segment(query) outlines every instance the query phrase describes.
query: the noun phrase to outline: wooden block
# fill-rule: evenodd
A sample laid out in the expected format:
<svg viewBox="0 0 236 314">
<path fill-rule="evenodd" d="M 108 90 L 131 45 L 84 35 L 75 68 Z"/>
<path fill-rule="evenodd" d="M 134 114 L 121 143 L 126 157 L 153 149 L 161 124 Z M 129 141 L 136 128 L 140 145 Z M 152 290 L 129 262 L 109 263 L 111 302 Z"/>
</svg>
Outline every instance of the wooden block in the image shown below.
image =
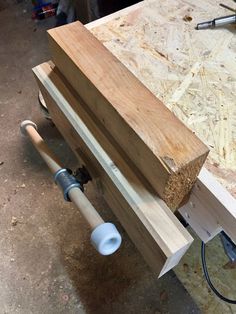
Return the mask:
<svg viewBox="0 0 236 314">
<path fill-rule="evenodd" d="M 201 239 L 205 242 L 207 242 L 216 236 L 222 229 L 236 245 L 236 200 L 214 177 L 207 169 L 203 167 L 198 177 L 190 196 L 189 200 L 179 211 L 185 219 Z"/>
<path fill-rule="evenodd" d="M 106 130 L 99 121 L 96 121 L 96 117 L 92 115 L 87 106 L 73 90 L 58 71 L 51 67 L 49 63 L 45 63 L 33 69 L 40 87 L 42 93 L 54 122 L 64 137 L 76 154 L 82 157 L 91 175 L 98 174 L 101 179 L 101 183 L 104 197 L 134 243 L 148 263 L 159 277 L 178 264 L 179 261 L 190 245 L 193 239 L 187 231 L 169 209 L 163 201 L 156 196 L 152 195 L 114 144 L 107 136 Z"/>
<path fill-rule="evenodd" d="M 112 54 L 78 21 L 68 25 L 49 30 L 49 41 L 54 63 L 99 120 L 130 159 L 147 179 L 161 198 L 173 209 L 177 208 L 192 187 L 208 153 L 207 147 L 181 122 Z"/>
</svg>

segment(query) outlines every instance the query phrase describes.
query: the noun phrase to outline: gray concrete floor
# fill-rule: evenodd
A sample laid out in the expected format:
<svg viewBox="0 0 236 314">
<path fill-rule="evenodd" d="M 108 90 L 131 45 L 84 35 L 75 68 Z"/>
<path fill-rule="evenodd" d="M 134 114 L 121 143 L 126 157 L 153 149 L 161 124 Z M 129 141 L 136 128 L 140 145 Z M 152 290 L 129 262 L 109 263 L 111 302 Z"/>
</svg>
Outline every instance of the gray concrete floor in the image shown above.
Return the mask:
<svg viewBox="0 0 236 314">
<path fill-rule="evenodd" d="M 7 313 L 37 314 L 50 313 L 157 313 L 199 313 L 198 308 L 172 271 L 158 281 L 149 269 L 107 206 L 90 185 L 86 191 L 89 198 L 106 219 L 116 222 L 123 235 L 123 244 L 121 250 L 113 256 L 104 258 L 98 255 L 89 244 L 89 230 L 79 213 L 71 204 L 64 202 L 62 196 L 53 182 L 46 166 L 28 140 L 20 135 L 19 124 L 23 119 L 31 119 L 37 123 L 40 131 L 50 146 L 67 166 L 74 168 L 78 165 L 72 153 L 54 126 L 44 118 L 39 109 L 37 98 L 38 90 L 31 71 L 32 67 L 50 58 L 47 44 L 46 29 L 53 26 L 55 22 L 53 18 L 37 23 L 31 20 L 31 4 L 26 2 L 15 3 L 0 0 L 0 153 L 0 310 L 0 314 Z"/>
</svg>

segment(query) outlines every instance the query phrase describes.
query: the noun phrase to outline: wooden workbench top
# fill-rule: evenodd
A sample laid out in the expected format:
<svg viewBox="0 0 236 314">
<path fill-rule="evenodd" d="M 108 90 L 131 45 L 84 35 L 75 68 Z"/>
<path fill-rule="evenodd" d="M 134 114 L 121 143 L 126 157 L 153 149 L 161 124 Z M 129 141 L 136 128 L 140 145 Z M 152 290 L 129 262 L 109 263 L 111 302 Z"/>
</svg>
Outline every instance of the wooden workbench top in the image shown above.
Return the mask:
<svg viewBox="0 0 236 314">
<path fill-rule="evenodd" d="M 198 31 L 194 29 L 197 23 L 212 19 L 217 17 L 232 14 L 219 6 L 220 0 L 197 1 L 191 0 L 152 1 L 148 0 L 109 16 L 93 22 L 87 25 L 94 35 L 115 55 L 159 98 L 190 128 L 209 146 L 211 151 L 207 161 L 206 166 L 229 191 L 236 197 L 236 46 L 236 27 L 232 25 L 226 28 Z M 200 242 L 196 240 L 175 271 L 179 278 L 195 300 L 203 313 L 235 313 L 235 308 L 219 301 L 213 296 L 209 294 L 208 288 L 202 274 L 200 258 Z M 224 270 L 222 266 L 228 262 L 218 239 L 214 239 L 209 246 L 209 256 L 208 267 L 218 288 L 226 295 L 234 299 L 236 295 L 236 270 Z M 233 6 L 233 1 L 228 0 L 223 3 Z"/>
<path fill-rule="evenodd" d="M 234 196 L 236 195 L 236 103 L 235 99 L 236 91 L 236 47 L 235 26 L 231 25 L 226 28 L 198 31 L 194 29 L 197 23 L 220 16 L 232 14 L 218 5 L 220 1 L 211 0 L 207 1 L 179 0 L 177 1 L 151 1 L 145 1 L 134 6 L 94 22 L 87 25 L 98 39 L 110 50 L 159 98 L 190 128 L 209 146 L 211 152 L 207 162 L 207 167 Z M 232 6 L 232 2 L 228 0 L 227 4 Z"/>
</svg>

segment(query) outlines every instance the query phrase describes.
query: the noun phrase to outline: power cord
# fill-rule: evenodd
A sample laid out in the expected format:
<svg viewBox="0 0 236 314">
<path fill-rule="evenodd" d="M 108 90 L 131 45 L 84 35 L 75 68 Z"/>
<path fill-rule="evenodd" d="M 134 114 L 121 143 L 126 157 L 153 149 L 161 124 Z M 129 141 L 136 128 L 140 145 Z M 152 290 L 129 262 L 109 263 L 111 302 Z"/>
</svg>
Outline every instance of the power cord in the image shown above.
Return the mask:
<svg viewBox="0 0 236 314">
<path fill-rule="evenodd" d="M 206 246 L 204 242 L 202 242 L 201 247 L 201 257 L 203 272 L 207 282 L 209 286 L 210 287 L 217 297 L 224 301 L 224 302 L 232 304 L 236 304 L 236 300 L 232 300 L 227 298 L 220 293 L 214 286 L 211 281 L 210 278 L 207 267 L 206 263 L 205 248 Z"/>
</svg>

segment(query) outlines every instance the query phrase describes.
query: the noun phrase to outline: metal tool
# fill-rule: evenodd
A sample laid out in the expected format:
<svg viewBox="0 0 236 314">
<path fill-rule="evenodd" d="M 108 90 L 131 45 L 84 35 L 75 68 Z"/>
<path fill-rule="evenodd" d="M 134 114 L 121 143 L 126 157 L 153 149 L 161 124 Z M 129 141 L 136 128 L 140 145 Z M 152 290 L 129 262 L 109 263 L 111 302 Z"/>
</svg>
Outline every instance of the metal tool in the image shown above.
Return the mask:
<svg viewBox="0 0 236 314">
<path fill-rule="evenodd" d="M 212 20 L 204 22 L 197 24 L 196 29 L 199 30 L 205 29 L 218 27 L 230 24 L 236 23 L 236 14 L 232 14 L 234 15 L 223 16 L 223 17 L 216 18 Z M 234 12 L 236 13 L 236 10 L 233 8 L 229 7 L 229 6 L 222 3 L 219 4 L 219 5 L 224 8 Z M 232 0 L 235 2 L 236 2 L 236 0 Z"/>
<path fill-rule="evenodd" d="M 213 19 L 214 20 L 204 22 L 197 24 L 196 29 L 199 30 L 205 29 L 218 27 L 230 24 L 236 23 L 236 14 L 232 14 L 234 15 L 230 15 L 217 18 Z"/>
<path fill-rule="evenodd" d="M 229 259 L 231 263 L 236 263 L 236 246 L 230 238 L 222 231 L 220 236 L 222 244 L 224 248 L 224 250 Z"/>
<path fill-rule="evenodd" d="M 236 12 L 236 9 L 229 7 L 229 6 L 222 3 L 219 4 L 219 5 L 224 8 L 229 10 L 233 12 Z"/>
</svg>

